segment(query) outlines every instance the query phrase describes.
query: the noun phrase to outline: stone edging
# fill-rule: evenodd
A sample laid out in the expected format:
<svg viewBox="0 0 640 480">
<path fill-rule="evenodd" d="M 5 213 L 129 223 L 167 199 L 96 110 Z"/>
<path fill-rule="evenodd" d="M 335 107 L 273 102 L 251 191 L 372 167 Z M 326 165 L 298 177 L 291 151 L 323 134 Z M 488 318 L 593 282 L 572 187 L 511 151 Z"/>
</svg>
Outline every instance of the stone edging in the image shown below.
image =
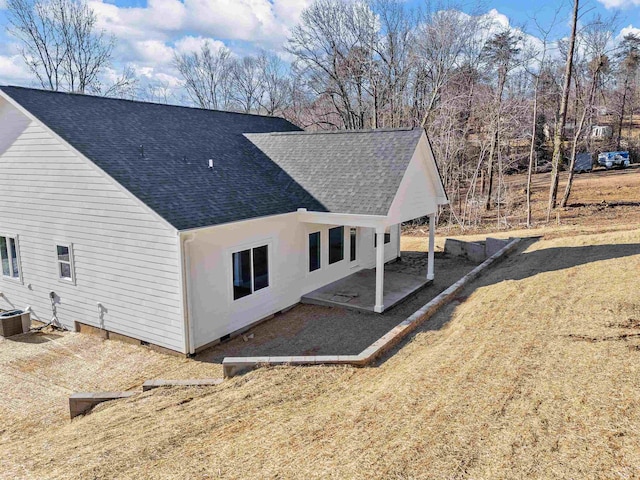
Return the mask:
<svg viewBox="0 0 640 480">
<path fill-rule="evenodd" d="M 369 364 L 383 353 L 399 343 L 403 338 L 429 318 L 441 307 L 447 303 L 463 288 L 484 270 L 500 258 L 515 249 L 520 240 L 516 238 L 441 293 L 357 355 L 296 356 L 246 357 L 224 357 L 222 364 L 225 378 L 229 378 L 260 366 L 292 365 L 291 366 L 324 364 L 362 366 Z"/>
<path fill-rule="evenodd" d="M 85 392 L 75 393 L 69 397 L 69 401 L 70 419 L 89 413 L 93 407 L 101 403 L 118 399 L 129 398 L 139 393 L 135 391 L 125 391 L 123 392 Z M 146 380 L 142 386 L 142 392 L 162 387 L 175 387 L 184 386 L 191 387 L 214 386 L 219 385 L 224 380 L 220 378 L 208 378 L 206 379 L 169 380 L 161 379 Z"/>
</svg>

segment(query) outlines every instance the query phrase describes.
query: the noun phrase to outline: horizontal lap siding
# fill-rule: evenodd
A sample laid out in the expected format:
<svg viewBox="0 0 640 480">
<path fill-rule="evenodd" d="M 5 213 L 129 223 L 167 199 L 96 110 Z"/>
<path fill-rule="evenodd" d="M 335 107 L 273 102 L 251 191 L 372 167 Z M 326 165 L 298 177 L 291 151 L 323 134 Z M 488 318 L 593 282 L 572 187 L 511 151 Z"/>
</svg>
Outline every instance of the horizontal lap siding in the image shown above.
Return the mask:
<svg viewBox="0 0 640 480">
<path fill-rule="evenodd" d="M 22 132 L 5 135 L 0 131 L 0 233 L 18 235 L 23 283 L 3 278 L 0 282 L 0 308 L 24 308 L 31 305 L 33 318 L 45 322 L 50 320 L 52 312 L 48 293 L 53 291 L 58 295 L 57 316 L 64 325 L 71 328 L 78 321 L 182 352 L 184 347 L 179 245 L 176 232 L 124 192 L 116 185 L 35 122 L 28 123 L 21 114 L 4 103 L 0 103 L 0 125 L 24 123 Z M 73 243 L 76 285 L 58 280 L 55 247 L 56 241 Z M 101 319 L 97 305 L 99 301 L 105 308 Z"/>
<path fill-rule="evenodd" d="M 375 267 L 374 230 L 370 228 L 360 228 L 357 247 L 357 262 L 350 262 L 350 242 L 349 227 L 345 225 L 344 250 L 344 259 L 333 264 L 328 265 L 328 230 L 332 225 L 315 225 L 300 222 L 296 213 L 282 215 L 228 224 L 195 232 L 193 240 L 186 247 L 189 257 L 191 317 L 194 329 L 196 348 L 253 323 L 300 301 L 301 295 L 365 268 Z M 232 256 L 233 252 L 263 245 L 269 245 L 269 267 L 270 283 L 269 287 L 237 300 L 233 299 L 232 280 Z M 314 272 L 308 272 L 308 234 L 317 231 L 321 232 L 322 267 Z M 391 242 L 385 245 L 385 260 L 391 260 L 397 256 L 398 229 L 394 227 L 391 231 Z"/>
</svg>

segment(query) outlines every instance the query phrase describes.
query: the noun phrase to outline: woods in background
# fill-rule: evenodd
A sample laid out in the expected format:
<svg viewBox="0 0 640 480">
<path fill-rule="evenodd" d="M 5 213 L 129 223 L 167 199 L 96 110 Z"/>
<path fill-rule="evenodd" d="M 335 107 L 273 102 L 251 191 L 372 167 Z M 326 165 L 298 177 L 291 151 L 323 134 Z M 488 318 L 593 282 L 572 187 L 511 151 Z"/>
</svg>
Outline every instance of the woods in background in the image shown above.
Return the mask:
<svg viewBox="0 0 640 480">
<path fill-rule="evenodd" d="M 241 57 L 222 47 L 205 42 L 197 52 L 176 54 L 174 61 L 189 102 L 201 108 L 231 110 L 282 116 L 306 129 L 348 129 L 426 127 L 452 205 L 442 218 L 463 227 L 476 225 L 490 211 L 498 226 L 532 222 L 530 201 L 532 173 L 552 171 L 548 218 L 557 204 L 558 171 L 574 160 L 577 153 L 625 149 L 637 159 L 640 149 L 637 123 L 640 38 L 632 33 L 617 39 L 617 18 L 588 17 L 576 0 L 555 15 L 563 22 L 572 9 L 573 32 L 569 37 L 554 41 L 554 24 L 543 25 L 532 19 L 535 29 L 514 28 L 497 14 L 463 13 L 456 4 L 427 2 L 414 11 L 401 0 L 315 0 L 302 14 L 299 24 L 293 28 L 283 56 L 264 51 Z M 95 16 L 81 0 L 7 0 L 15 35 L 23 41 L 25 58 L 44 88 L 93 92 L 165 102 L 186 103 L 173 97 L 168 85 L 148 85 L 143 89 L 133 87 L 135 81 L 124 77 L 119 88 L 109 89 L 99 83 L 100 73 L 111 63 L 112 41 L 94 28 Z M 530 171 L 527 191 L 513 191 L 505 178 L 509 173 Z M 570 183 L 566 185 L 559 206 L 568 206 Z M 514 207 L 526 204 L 526 214 L 513 217 Z M 74 28 L 78 16 L 85 20 L 85 31 Z M 77 55 L 88 50 L 95 55 Z"/>
</svg>

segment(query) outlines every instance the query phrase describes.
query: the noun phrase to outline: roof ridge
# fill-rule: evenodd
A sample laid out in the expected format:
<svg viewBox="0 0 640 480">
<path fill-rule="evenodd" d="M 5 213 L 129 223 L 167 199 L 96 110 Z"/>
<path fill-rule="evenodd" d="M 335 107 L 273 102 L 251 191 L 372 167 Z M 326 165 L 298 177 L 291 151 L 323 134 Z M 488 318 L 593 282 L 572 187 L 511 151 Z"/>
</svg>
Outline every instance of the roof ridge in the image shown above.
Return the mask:
<svg viewBox="0 0 640 480">
<path fill-rule="evenodd" d="M 304 131 L 280 132 L 275 132 L 252 134 L 250 135 L 271 135 L 275 136 L 284 135 L 304 135 L 345 134 L 368 133 L 375 133 L 396 132 L 407 131 L 424 130 L 420 127 L 401 127 L 397 128 L 389 128 L 367 129 L 334 130 Z"/>
<path fill-rule="evenodd" d="M 165 103 L 141 100 L 103 96 L 91 94 L 75 92 L 57 91 L 35 88 L 13 85 L 0 85 L 0 90 L 4 91 L 5 88 L 26 90 L 50 94 L 57 94 L 93 98 L 98 99 L 133 103 L 138 104 L 154 105 L 166 107 L 180 108 L 187 109 L 238 115 L 268 118 L 273 118 L 284 119 L 284 117 L 274 116 L 254 113 L 250 113 L 231 111 L 216 109 L 209 109 L 201 107 Z"/>
</svg>

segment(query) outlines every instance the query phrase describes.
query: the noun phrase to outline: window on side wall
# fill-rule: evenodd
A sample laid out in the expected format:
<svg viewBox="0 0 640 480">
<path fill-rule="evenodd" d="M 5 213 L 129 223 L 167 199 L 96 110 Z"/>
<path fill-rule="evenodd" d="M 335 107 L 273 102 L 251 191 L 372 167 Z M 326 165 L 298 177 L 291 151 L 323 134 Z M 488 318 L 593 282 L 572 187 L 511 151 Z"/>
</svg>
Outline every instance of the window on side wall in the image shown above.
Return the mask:
<svg viewBox="0 0 640 480">
<path fill-rule="evenodd" d="M 315 232 L 310 234 L 309 235 L 309 272 L 317 270 L 321 267 L 321 245 L 320 232 Z"/>
<path fill-rule="evenodd" d="M 389 233 L 385 233 L 384 236 L 384 244 L 386 244 L 390 243 L 391 239 L 391 234 Z M 374 230 L 374 248 L 377 248 L 377 235 Z"/>
<path fill-rule="evenodd" d="M 232 253 L 233 285 L 233 296 L 234 300 L 250 295 L 255 292 L 269 286 L 269 273 L 268 246 L 265 245 Z"/>
<path fill-rule="evenodd" d="M 329 229 L 329 265 L 340 261 L 344 259 L 344 226 L 340 226 Z"/>
<path fill-rule="evenodd" d="M 71 244 L 57 244 L 56 249 L 58 277 L 61 280 L 73 283 L 75 280 L 73 261 L 73 250 Z"/>
<path fill-rule="evenodd" d="M 357 228 L 355 227 L 350 227 L 350 261 L 354 263 L 357 259 Z"/>
<path fill-rule="evenodd" d="M 0 236 L 0 257 L 2 265 L 2 276 L 11 279 L 20 280 L 20 272 L 18 248 L 18 242 L 17 237 L 11 236 Z"/>
</svg>

